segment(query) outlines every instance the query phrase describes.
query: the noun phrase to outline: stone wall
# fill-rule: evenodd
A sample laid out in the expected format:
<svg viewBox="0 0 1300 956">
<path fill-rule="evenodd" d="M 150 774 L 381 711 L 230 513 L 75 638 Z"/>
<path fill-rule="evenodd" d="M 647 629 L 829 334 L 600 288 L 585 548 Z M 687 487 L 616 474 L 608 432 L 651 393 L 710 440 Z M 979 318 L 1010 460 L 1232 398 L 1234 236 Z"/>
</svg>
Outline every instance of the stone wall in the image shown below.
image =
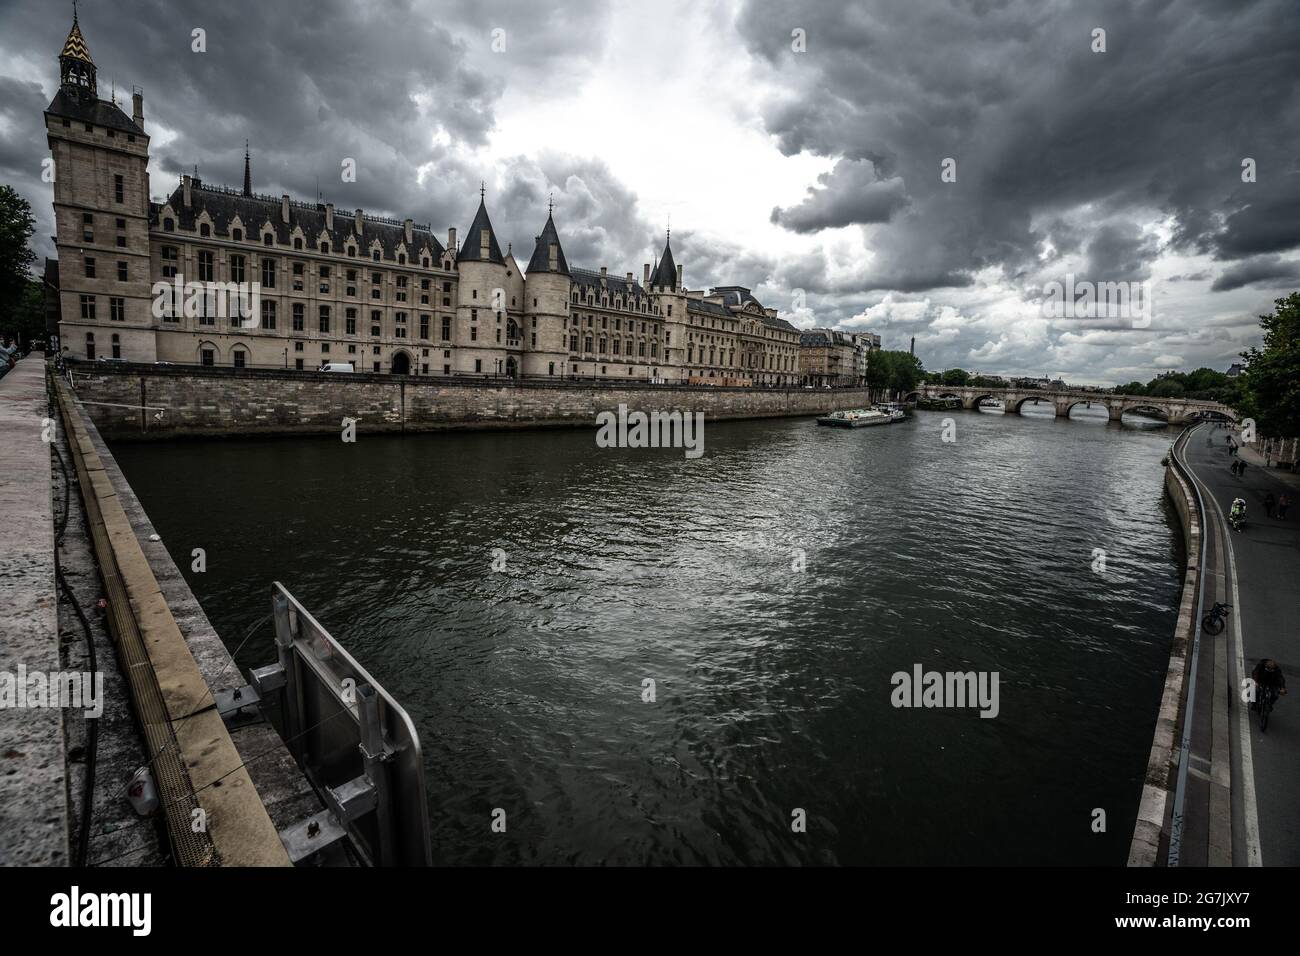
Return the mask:
<svg viewBox="0 0 1300 956">
<path fill-rule="evenodd" d="M 594 427 L 596 413 L 626 404 L 629 410 L 703 412 L 707 420 L 803 416 L 870 404 L 867 389 L 782 389 L 665 385 L 532 381 L 523 383 L 424 378 L 354 373 L 330 373 L 107 363 L 72 364 L 69 371 L 77 397 L 98 428 L 109 440 L 325 433 L 338 433 L 343 417 L 356 418 L 358 432 L 581 426 Z"/>
</svg>

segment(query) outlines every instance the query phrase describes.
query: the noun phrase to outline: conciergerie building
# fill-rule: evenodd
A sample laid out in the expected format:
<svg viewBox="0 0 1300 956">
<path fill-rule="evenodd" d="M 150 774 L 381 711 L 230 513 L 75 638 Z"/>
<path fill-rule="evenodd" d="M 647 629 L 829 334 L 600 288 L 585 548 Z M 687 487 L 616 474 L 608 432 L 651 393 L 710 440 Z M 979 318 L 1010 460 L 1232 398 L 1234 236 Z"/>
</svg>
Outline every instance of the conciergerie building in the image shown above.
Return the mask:
<svg viewBox="0 0 1300 956">
<path fill-rule="evenodd" d="M 57 266 L 46 269 L 58 291 L 60 348 L 66 358 L 313 370 L 327 363 L 348 363 L 358 371 L 441 376 L 581 377 L 678 383 L 792 385 L 800 383 L 800 331 L 737 285 L 689 291 L 667 238 L 656 265 L 644 264 L 641 278 L 570 266 L 551 210 L 524 268 L 495 235 L 483 194 L 461 245 L 451 227 L 443 244 L 428 226 L 254 191 L 247 150 L 242 188 L 213 185 L 187 175 L 161 204 L 150 200 L 149 151 L 141 91 L 133 92 L 131 115 L 97 94 L 96 67 L 76 17 L 60 55 L 60 88 L 44 114 L 54 169 Z M 183 293 L 194 284 L 255 288 L 248 315 L 220 295 Z"/>
</svg>

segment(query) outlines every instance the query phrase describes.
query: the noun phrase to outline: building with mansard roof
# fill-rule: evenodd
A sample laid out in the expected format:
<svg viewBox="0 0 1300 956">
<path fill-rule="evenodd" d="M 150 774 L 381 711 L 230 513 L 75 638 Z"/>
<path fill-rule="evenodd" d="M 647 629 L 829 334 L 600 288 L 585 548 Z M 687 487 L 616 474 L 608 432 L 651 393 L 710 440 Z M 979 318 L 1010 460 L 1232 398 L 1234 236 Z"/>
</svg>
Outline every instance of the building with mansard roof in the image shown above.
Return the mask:
<svg viewBox="0 0 1300 956">
<path fill-rule="evenodd" d="M 361 371 L 440 376 L 576 377 L 678 383 L 792 385 L 800 383 L 800 332 L 740 285 L 690 291 L 668 237 L 653 268 L 644 263 L 641 278 L 570 265 L 551 209 L 524 270 L 494 232 L 484 192 L 461 243 L 452 227 L 443 242 L 428 225 L 253 191 L 252 159 L 246 147 L 242 188 L 224 187 L 187 174 L 162 202 L 151 201 L 143 92 L 133 91 L 131 115 L 98 95 L 95 66 L 76 17 L 60 55 L 60 87 L 44 115 L 53 160 L 57 258 L 48 273 L 58 277 L 58 325 L 61 353 L 68 359 L 303 369 L 344 362 Z"/>
</svg>

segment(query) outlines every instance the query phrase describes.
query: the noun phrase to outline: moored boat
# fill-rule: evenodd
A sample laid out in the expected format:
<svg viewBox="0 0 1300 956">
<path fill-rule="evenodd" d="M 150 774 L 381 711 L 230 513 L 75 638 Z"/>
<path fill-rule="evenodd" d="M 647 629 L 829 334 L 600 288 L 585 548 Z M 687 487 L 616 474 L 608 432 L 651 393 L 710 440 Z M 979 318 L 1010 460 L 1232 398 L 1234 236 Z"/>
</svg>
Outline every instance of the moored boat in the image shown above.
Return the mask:
<svg viewBox="0 0 1300 956">
<path fill-rule="evenodd" d="M 891 421 L 891 417 L 886 413 L 873 409 L 853 409 L 836 411 L 817 419 L 817 424 L 826 426 L 854 428 L 886 424 Z"/>
</svg>

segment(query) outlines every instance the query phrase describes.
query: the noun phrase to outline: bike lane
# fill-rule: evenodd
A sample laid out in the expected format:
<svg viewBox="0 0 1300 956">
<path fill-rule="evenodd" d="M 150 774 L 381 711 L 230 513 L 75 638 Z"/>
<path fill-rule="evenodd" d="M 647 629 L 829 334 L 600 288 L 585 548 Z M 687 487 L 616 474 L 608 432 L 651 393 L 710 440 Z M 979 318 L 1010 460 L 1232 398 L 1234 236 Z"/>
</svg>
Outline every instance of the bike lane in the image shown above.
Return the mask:
<svg viewBox="0 0 1300 956">
<path fill-rule="evenodd" d="M 1295 811 L 1300 784 L 1300 476 L 1265 466 L 1261 458 L 1246 446 L 1236 456 L 1249 463 L 1244 476 L 1233 476 L 1226 440 L 1229 433 L 1239 443 L 1239 434 L 1202 425 L 1188 439 L 1184 457 L 1201 484 L 1206 507 L 1225 520 L 1212 523 L 1224 533 L 1226 601 L 1233 604 L 1229 627 L 1239 628 L 1244 672 L 1237 675 L 1228 704 L 1233 712 L 1242 707 L 1239 684 L 1261 657 L 1274 657 L 1282 666 L 1292 693 L 1279 701 L 1265 735 L 1251 713 L 1248 732 L 1261 856 L 1264 865 L 1300 865 L 1300 815 Z M 1247 502 L 1247 526 L 1243 532 L 1228 531 L 1225 517 L 1236 496 Z M 1266 517 L 1263 502 L 1270 490 L 1276 498 L 1285 493 L 1293 502 L 1285 519 Z M 1238 786 L 1243 761 L 1239 752 L 1233 761 L 1233 799 L 1236 806 L 1244 788 Z M 1233 839 L 1234 862 L 1245 863 L 1245 840 Z M 1230 735 L 1235 748 L 1244 743 L 1236 732 Z M 1248 821 L 1252 808 L 1247 805 L 1240 808 Z M 1225 640 L 1227 632 L 1218 638 L 1203 636 L 1203 640 Z"/>
</svg>

